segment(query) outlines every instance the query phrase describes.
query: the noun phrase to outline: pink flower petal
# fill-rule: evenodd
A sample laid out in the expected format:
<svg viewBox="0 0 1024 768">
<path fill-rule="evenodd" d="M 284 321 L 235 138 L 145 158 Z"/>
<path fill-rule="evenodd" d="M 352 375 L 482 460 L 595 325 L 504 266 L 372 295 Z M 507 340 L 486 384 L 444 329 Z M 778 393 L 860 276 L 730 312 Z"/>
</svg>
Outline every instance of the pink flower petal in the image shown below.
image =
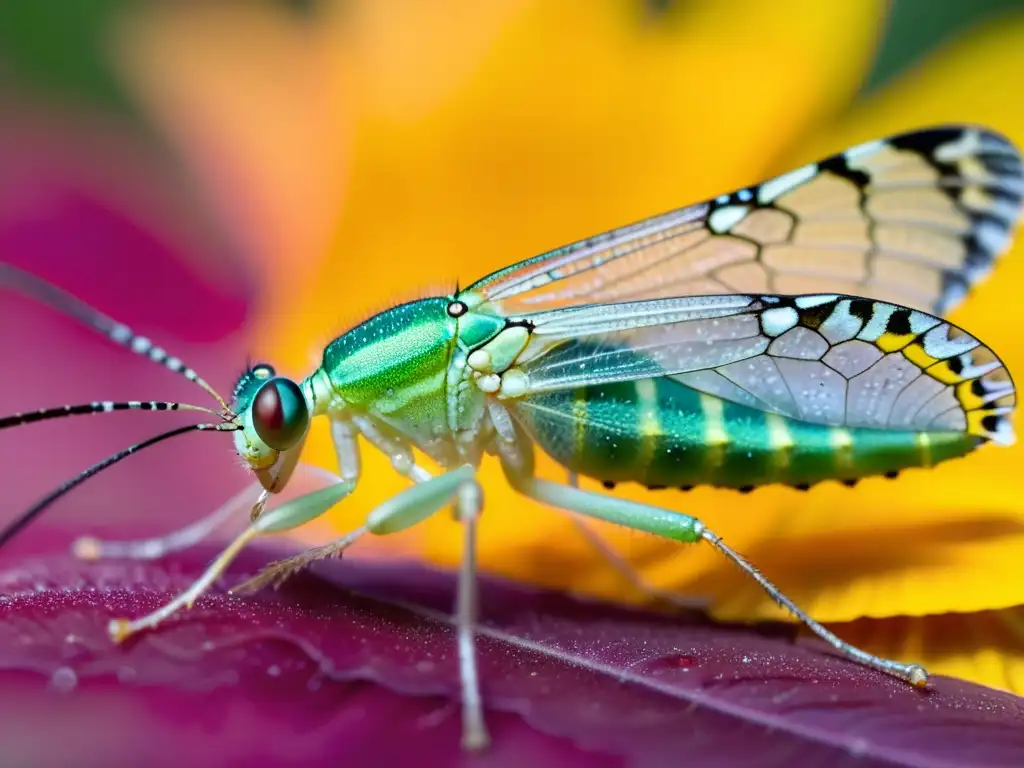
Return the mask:
<svg viewBox="0 0 1024 768">
<path fill-rule="evenodd" d="M 5 105 L 0 129 L 0 260 L 41 276 L 134 328 L 188 363 L 223 392 L 245 364 L 247 332 L 244 327 L 256 287 L 217 231 L 189 200 L 189 192 L 160 153 L 119 121 L 82 113 L 66 114 L 0 100 Z M 0 415 L 46 407 L 100 400 L 175 400 L 213 406 L 208 395 L 184 379 L 118 347 L 74 321 L 0 286 Z M 244 479 L 228 438 L 187 437 L 139 455 L 91 480 L 73 492 L 78 516 L 85 513 L 92 528 L 76 523 L 78 533 L 102 533 L 107 525 L 127 535 L 170 529 L 188 519 L 194 510 L 213 509 Z M 67 478 L 114 451 L 196 417 L 185 414 L 128 413 L 52 421 L 0 432 L 0 470 L 4 492 L 0 519 L 7 520 Z M 40 523 L 59 522 L 67 508 L 60 502 Z M 35 524 L 15 546 L 34 549 Z M 152 500 L 159 494 L 162 504 L 159 516 L 152 514 Z"/>
<path fill-rule="evenodd" d="M 189 582 L 214 554 L 203 547 L 158 564 L 104 563 L 84 565 L 63 559 L 38 560 L 0 574 L 0 681 L 0 717 L 7 727 L 4 752 L 21 763 L 186 764 L 417 764 L 430 754 L 430 765 L 460 765 L 457 670 L 453 634 L 447 616 L 453 597 L 453 578 L 417 567 L 332 562 L 322 576 L 301 575 L 280 590 L 242 599 L 219 591 L 201 599 L 192 612 L 117 648 L 105 636 L 110 617 L 136 616 L 161 604 Z M 940 677 L 924 693 L 775 632 L 719 626 L 700 620 L 647 615 L 490 581 L 482 587 L 485 622 L 478 645 L 486 708 L 495 745 L 473 765 L 679 765 L 835 765 L 1002 765 L 1015 763 L 1024 752 L 1024 701 L 1011 695 Z M 268 554 L 249 551 L 224 581 L 233 584 L 259 567 Z"/>
</svg>

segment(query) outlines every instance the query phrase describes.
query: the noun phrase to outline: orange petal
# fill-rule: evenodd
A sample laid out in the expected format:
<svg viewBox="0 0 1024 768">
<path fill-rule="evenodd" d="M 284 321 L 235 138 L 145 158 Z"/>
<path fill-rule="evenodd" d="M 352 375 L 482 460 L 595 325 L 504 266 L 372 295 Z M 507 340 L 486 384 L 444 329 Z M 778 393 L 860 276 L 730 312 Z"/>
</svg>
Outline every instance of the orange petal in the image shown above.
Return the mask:
<svg viewBox="0 0 1024 768">
<path fill-rule="evenodd" d="M 351 190 L 337 226 L 333 249 L 314 280 L 295 296 L 267 339 L 273 358 L 298 374 L 316 363 L 322 345 L 368 308 L 378 308 L 419 285 L 451 286 L 561 243 L 760 179 L 792 141 L 850 99 L 869 62 L 883 5 L 874 2 L 833 4 L 796 0 L 767 4 L 753 0 L 690 4 L 663 19 L 644 16 L 639 3 L 604 0 L 474 2 L 447 0 L 426 7 L 413 1 L 351 4 L 345 45 L 339 46 L 336 65 L 346 73 L 356 119 Z M 488 502 L 479 534 L 482 566 L 510 577 L 625 599 L 633 594 L 613 570 L 588 547 L 563 516 L 515 496 L 490 463 L 482 471 Z M 778 523 L 755 512 L 757 501 L 737 496 L 661 494 L 649 498 L 679 509 L 715 510 L 711 523 L 744 543 L 762 540 Z M 363 482 L 352 501 L 330 517 L 334 530 L 352 527 L 372 506 L 404 487 L 382 456 L 366 451 Z M 417 552 L 436 562 L 453 565 L 460 559 L 460 531 L 445 515 L 377 546 Z M 618 537 L 641 562 L 672 557 L 673 583 L 687 585 L 719 562 L 700 547 L 686 551 L 626 532 Z M 322 427 L 310 443 L 310 460 L 333 467 L 334 457 Z"/>
<path fill-rule="evenodd" d="M 333 34 L 330 25 L 309 24 L 292 12 L 266 4 L 157 4 L 146 4 L 128 15 L 118 33 L 120 73 L 134 96 L 185 159 L 200 184 L 202 196 L 253 262 L 262 286 L 270 286 L 263 303 L 272 318 L 312 276 L 312 267 L 326 248 L 347 175 L 349 118 L 343 106 L 336 75 L 329 65 Z"/>
</svg>

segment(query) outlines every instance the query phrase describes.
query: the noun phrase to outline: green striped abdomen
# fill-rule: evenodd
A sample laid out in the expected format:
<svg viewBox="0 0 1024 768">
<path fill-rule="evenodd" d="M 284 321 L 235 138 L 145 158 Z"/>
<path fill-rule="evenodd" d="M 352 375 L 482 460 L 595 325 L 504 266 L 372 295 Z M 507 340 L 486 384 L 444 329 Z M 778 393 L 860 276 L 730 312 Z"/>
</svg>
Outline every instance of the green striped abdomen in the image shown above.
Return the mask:
<svg viewBox="0 0 1024 768">
<path fill-rule="evenodd" d="M 924 432 L 824 426 L 767 413 L 696 391 L 676 381 L 665 378 L 583 387 L 575 390 L 532 395 L 514 405 L 516 415 L 547 454 L 572 471 L 604 481 L 632 481 L 655 487 L 708 485 L 744 489 L 770 483 L 785 483 L 803 488 L 826 479 L 849 480 L 916 467 L 926 467 L 968 453 L 979 444 L 979 438 L 959 432 Z"/>
</svg>

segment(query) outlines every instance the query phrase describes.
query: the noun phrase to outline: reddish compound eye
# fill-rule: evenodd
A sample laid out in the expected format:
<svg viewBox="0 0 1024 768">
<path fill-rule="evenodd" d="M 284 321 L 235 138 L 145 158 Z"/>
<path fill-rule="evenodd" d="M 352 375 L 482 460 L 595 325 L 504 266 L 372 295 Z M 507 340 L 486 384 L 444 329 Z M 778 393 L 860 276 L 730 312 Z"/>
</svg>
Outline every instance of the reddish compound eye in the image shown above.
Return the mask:
<svg viewBox="0 0 1024 768">
<path fill-rule="evenodd" d="M 252 424 L 257 434 L 266 445 L 275 450 L 286 451 L 297 443 L 305 433 L 309 419 L 308 407 L 299 386 L 289 378 L 276 377 L 267 381 L 254 396 L 252 403 Z"/>
</svg>

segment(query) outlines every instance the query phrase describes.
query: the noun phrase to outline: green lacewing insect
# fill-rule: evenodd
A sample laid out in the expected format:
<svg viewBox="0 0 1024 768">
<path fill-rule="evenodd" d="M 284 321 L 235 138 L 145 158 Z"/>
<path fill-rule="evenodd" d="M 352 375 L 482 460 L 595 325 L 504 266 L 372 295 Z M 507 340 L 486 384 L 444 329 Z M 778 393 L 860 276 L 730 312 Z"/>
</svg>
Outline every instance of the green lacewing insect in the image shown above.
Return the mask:
<svg viewBox="0 0 1024 768">
<path fill-rule="evenodd" d="M 118 642 L 190 606 L 247 543 L 260 535 L 288 530 L 321 515 L 351 493 L 358 481 L 360 439 L 387 455 L 411 486 L 371 512 L 359 528 L 338 540 L 269 566 L 240 589 L 275 583 L 315 560 L 339 554 L 363 536 L 396 533 L 450 506 L 465 532 L 456 613 L 466 747 L 487 744 L 473 645 L 476 599 L 475 531 L 483 500 L 475 470 L 488 455 L 496 457 L 515 491 L 554 507 L 687 543 L 706 542 L 723 554 L 839 653 L 921 687 L 928 681 L 922 666 L 873 656 L 842 641 L 802 611 L 701 521 L 685 514 L 537 478 L 532 469 L 537 447 L 575 476 L 685 490 L 702 483 L 744 492 L 775 482 L 805 490 L 828 479 L 847 483 L 966 455 L 985 443 L 1012 444 L 1015 389 L 997 354 L 942 317 L 958 305 L 1006 249 L 1020 215 L 1024 184 L 1021 157 L 1009 141 L 983 128 L 951 126 L 908 133 L 865 144 L 747 188 L 599 235 L 510 266 L 455 292 L 391 307 L 337 337 L 324 350 L 320 367 L 300 381 L 280 375 L 268 363 L 248 367 L 226 400 L 178 358 L 73 297 L 10 266 L 0 266 L 0 281 L 72 315 L 118 343 L 191 380 L 214 397 L 216 408 L 165 402 L 98 402 L 44 409 L 0 419 L 0 429 L 68 415 L 127 410 L 200 410 L 212 419 L 165 433 L 119 452 L 64 483 L 0 532 L 0 544 L 76 485 L 138 450 L 187 431 L 227 431 L 261 487 L 247 528 L 188 590 L 148 616 L 112 621 L 109 634 Z M 267 500 L 288 486 L 313 418 L 322 416 L 329 421 L 341 478 L 334 484 L 268 509 Z M 94 543 L 86 554 L 148 557 L 194 542 L 206 529 L 191 527 L 142 548 L 123 542 Z"/>
</svg>

